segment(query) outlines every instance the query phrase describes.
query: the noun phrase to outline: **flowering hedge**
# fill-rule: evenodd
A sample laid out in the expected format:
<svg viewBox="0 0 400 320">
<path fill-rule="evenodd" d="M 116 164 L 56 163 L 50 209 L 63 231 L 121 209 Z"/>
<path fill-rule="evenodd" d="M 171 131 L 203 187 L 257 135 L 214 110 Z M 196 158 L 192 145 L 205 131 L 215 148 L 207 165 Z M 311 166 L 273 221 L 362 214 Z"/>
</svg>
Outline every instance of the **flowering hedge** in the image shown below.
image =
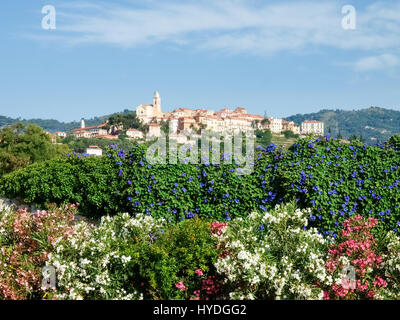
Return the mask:
<svg viewBox="0 0 400 320">
<path fill-rule="evenodd" d="M 29 203 L 44 205 L 51 202 L 61 203 L 80 203 L 81 214 L 100 216 L 104 214 L 113 215 L 124 212 L 146 214 L 173 222 L 198 217 L 221 221 L 228 221 L 236 217 L 244 217 L 250 212 L 266 212 L 281 203 L 296 200 L 299 208 L 311 208 L 308 226 L 315 227 L 324 235 L 337 236 L 344 221 L 357 214 L 378 219 L 381 223 L 373 230 L 391 231 L 398 233 L 400 229 L 400 154 L 397 145 L 368 146 L 356 141 L 348 145 L 328 137 L 321 139 L 301 139 L 286 152 L 279 150 L 273 145 L 266 149 L 256 148 L 253 174 L 247 175 L 238 175 L 237 170 L 240 165 L 236 162 L 229 164 L 164 164 L 150 165 L 145 157 L 146 149 L 140 146 L 128 151 L 112 146 L 103 158 L 87 158 L 75 154 L 65 158 L 34 165 L 6 176 L 0 182 L 0 193 L 12 198 L 20 197 Z M 221 158 L 228 156 L 221 153 Z"/>
<path fill-rule="evenodd" d="M 317 226 L 322 233 L 337 236 L 342 226 L 344 221 L 358 214 L 364 217 L 375 217 L 381 222 L 375 230 L 399 232 L 400 218 L 400 153 L 398 148 L 392 145 L 385 144 L 373 146 L 368 146 L 356 141 L 350 144 L 344 144 L 327 136 L 326 138 L 313 140 L 303 139 L 293 146 L 281 162 L 278 174 L 280 181 L 280 193 L 285 201 L 295 198 L 299 206 L 305 208 L 313 208 L 309 217 L 311 226 Z"/>
<path fill-rule="evenodd" d="M 167 226 L 165 220 L 156 220 L 149 216 L 139 215 L 135 218 L 130 217 L 128 213 L 112 217 L 103 217 L 100 226 L 94 229 L 85 223 L 76 225 L 74 234 L 67 239 L 61 239 L 57 242 L 55 251 L 50 255 L 48 263 L 55 266 L 58 271 L 58 299 L 187 299 L 199 296 L 202 288 L 202 282 L 207 280 L 206 275 L 213 270 L 213 263 L 217 258 L 217 246 L 216 241 L 211 235 L 209 224 L 197 219 L 180 224 Z M 201 292 L 203 297 L 206 292 Z"/>
<path fill-rule="evenodd" d="M 80 212 L 86 215 L 118 214 L 124 212 L 150 214 L 156 218 L 163 218 L 174 222 L 197 216 L 218 220 L 227 220 L 264 206 L 275 200 L 275 195 L 271 192 L 274 178 L 273 174 L 277 168 L 270 164 L 276 153 L 275 147 L 271 146 L 268 150 L 257 149 L 257 159 L 254 173 L 250 175 L 238 175 L 236 169 L 241 166 L 237 163 L 216 165 L 207 163 L 201 164 L 150 165 L 145 158 L 145 148 L 139 145 L 134 150 L 124 151 L 112 145 L 107 156 L 100 158 L 91 158 L 72 155 L 61 160 L 56 160 L 34 165 L 4 177 L 0 183 L 0 191 L 10 198 L 21 197 L 28 203 L 33 203 L 44 206 L 48 203 L 80 203 Z"/>
<path fill-rule="evenodd" d="M 345 221 L 343 230 L 335 240 L 332 236 L 324 237 L 314 228 L 307 229 L 309 210 L 298 210 L 293 203 L 262 213 L 250 213 L 247 218 L 237 218 L 227 222 L 208 222 L 203 219 L 189 219 L 176 224 L 141 214 L 135 217 L 126 213 L 112 217 L 104 216 L 99 226 L 84 221 L 76 222 L 73 215 L 76 210 L 75 206 L 32 213 L 22 210 L 16 212 L 6 211 L 0 212 L 0 299 L 193 299 L 375 299 L 398 299 L 400 295 L 399 279 L 400 261 L 400 240 L 392 231 L 384 237 L 375 238 L 370 231 L 380 225 L 376 219 L 357 216 Z M 41 287 L 42 279 L 41 272 L 44 265 L 56 267 L 56 289 L 45 289 Z M 347 287 L 349 278 L 343 278 L 343 270 L 348 266 L 355 268 L 354 287 Z"/>
</svg>

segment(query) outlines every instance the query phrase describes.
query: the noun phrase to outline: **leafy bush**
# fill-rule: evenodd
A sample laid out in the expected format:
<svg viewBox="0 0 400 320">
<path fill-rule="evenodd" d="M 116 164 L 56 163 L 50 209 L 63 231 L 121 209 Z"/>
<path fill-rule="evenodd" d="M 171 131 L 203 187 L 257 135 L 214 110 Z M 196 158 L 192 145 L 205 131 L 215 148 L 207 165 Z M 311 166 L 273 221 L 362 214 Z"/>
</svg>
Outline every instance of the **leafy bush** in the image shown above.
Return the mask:
<svg viewBox="0 0 400 320">
<path fill-rule="evenodd" d="M 52 144 L 51 138 L 43 129 L 36 125 L 30 124 L 26 126 L 21 123 L 17 123 L 10 126 L 0 129 L 0 176 L 7 173 L 20 169 L 32 163 L 39 162 L 58 157 L 69 150 L 66 145 L 58 144 Z"/>
<path fill-rule="evenodd" d="M 367 146 L 359 142 L 344 144 L 328 137 L 324 139 L 303 139 L 294 145 L 279 164 L 278 177 L 280 181 L 278 194 L 286 201 L 296 199 L 300 207 L 304 208 L 311 207 L 310 225 L 318 227 L 322 233 L 336 236 L 341 228 L 344 221 L 358 214 L 364 217 L 376 217 L 381 223 L 375 229 L 375 233 L 381 230 L 398 232 L 398 226 L 400 219 L 400 153 L 395 149 L 387 145 Z"/>
<path fill-rule="evenodd" d="M 283 134 L 284 135 L 286 139 L 294 138 L 298 139 L 296 138 L 299 138 L 299 135 L 294 133 L 295 132 L 291 131 L 287 130 L 289 131 L 284 131 Z"/>
<path fill-rule="evenodd" d="M 215 165 L 207 163 L 198 165 L 181 163 L 175 165 L 165 164 L 150 165 L 145 158 L 145 147 L 139 146 L 129 152 L 112 147 L 106 157 L 98 158 L 71 155 L 65 159 L 50 161 L 32 166 L 6 176 L 0 181 L 0 192 L 10 198 L 21 197 L 27 202 L 44 206 L 50 202 L 60 203 L 80 202 L 80 213 L 87 215 L 117 214 L 122 212 L 151 214 L 155 218 L 164 218 L 170 221 L 179 221 L 197 216 L 219 220 L 228 220 L 273 201 L 275 195 L 271 193 L 273 174 L 277 167 L 268 164 L 275 155 L 275 146 L 259 150 L 254 173 L 250 175 L 238 175 L 236 170 L 240 167 L 239 163 Z"/>
<path fill-rule="evenodd" d="M 67 158 L 57 159 L 35 164 L 16 172 L 6 175 L 2 180 L 0 189 L 2 194 L 6 194 L 8 198 L 17 198 L 21 197 L 26 203 L 34 203 L 43 208 L 52 203 L 60 204 L 76 203 L 80 203 L 80 211 L 90 216 L 95 216 L 99 214 L 119 212 L 117 192 L 118 188 L 118 183 L 117 178 L 113 173 L 113 167 L 110 161 L 106 158 L 89 157 L 85 158 L 71 157 Z"/>
</svg>

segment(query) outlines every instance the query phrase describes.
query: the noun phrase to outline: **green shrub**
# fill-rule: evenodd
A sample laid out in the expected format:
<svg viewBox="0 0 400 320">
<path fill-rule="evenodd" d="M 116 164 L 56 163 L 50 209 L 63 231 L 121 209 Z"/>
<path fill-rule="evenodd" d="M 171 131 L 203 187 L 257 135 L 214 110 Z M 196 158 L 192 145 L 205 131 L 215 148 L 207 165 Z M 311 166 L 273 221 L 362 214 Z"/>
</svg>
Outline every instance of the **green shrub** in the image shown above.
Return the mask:
<svg viewBox="0 0 400 320">
<path fill-rule="evenodd" d="M 337 140 L 315 139 L 317 140 L 302 139 L 292 147 L 281 162 L 279 167 L 280 193 L 285 202 L 296 198 L 299 206 L 303 208 L 313 208 L 310 217 L 310 225 L 318 227 L 322 233 L 336 235 L 341 228 L 344 221 L 358 214 L 367 217 L 375 217 L 381 222 L 374 232 L 385 231 L 393 231 L 397 233 L 400 220 L 400 154 L 397 150 L 386 145 L 368 146 L 356 141 L 350 144 L 344 144 Z"/>
<path fill-rule="evenodd" d="M 64 159 L 49 161 L 31 166 L 4 177 L 0 182 L 0 192 L 10 198 L 21 197 L 27 202 L 44 206 L 48 203 L 80 203 L 80 212 L 85 215 L 100 216 L 104 214 L 115 214 L 123 212 L 151 214 L 155 218 L 164 218 L 170 221 L 178 221 L 195 216 L 218 220 L 228 220 L 236 216 L 241 216 L 244 212 L 257 209 L 268 195 L 273 185 L 275 167 L 266 168 L 274 156 L 274 149 L 265 153 L 258 151 L 259 158 L 252 175 L 238 175 L 236 171 L 239 165 L 234 163 L 217 165 L 203 164 L 166 164 L 149 165 L 144 156 L 146 149 L 140 145 L 129 152 L 113 147 L 105 157 L 100 158 L 71 156 Z"/>
</svg>

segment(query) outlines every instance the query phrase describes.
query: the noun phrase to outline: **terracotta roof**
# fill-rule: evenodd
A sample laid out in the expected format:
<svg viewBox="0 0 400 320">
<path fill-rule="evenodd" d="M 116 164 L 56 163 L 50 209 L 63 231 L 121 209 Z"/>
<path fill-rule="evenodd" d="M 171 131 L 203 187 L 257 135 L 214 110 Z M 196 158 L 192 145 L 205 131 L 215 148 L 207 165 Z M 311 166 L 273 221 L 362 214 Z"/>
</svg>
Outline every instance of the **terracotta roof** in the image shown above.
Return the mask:
<svg viewBox="0 0 400 320">
<path fill-rule="evenodd" d="M 307 120 L 302 123 L 322 123 L 324 122 L 313 120 Z"/>
<path fill-rule="evenodd" d="M 87 126 L 84 128 L 78 128 L 72 130 L 74 131 L 83 131 L 89 129 L 96 129 L 105 127 L 107 124 L 108 123 L 103 123 L 103 124 L 96 126 Z"/>
<path fill-rule="evenodd" d="M 101 149 L 99 146 L 95 145 L 96 146 L 90 146 L 87 148 L 96 149 Z"/>
</svg>

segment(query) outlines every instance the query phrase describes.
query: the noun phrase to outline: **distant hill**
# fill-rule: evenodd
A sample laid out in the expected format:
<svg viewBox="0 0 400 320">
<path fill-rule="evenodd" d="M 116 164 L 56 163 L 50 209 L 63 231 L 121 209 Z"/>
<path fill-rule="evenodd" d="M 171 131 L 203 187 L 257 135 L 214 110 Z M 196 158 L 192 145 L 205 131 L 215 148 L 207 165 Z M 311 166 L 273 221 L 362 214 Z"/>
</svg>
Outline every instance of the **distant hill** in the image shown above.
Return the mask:
<svg viewBox="0 0 400 320">
<path fill-rule="evenodd" d="M 325 124 L 325 133 L 326 135 L 329 131 L 336 136 L 340 134 L 343 138 L 348 138 L 353 135 L 359 136 L 361 135 L 367 143 L 383 142 L 395 134 L 400 134 L 400 111 L 393 110 L 375 107 L 370 107 L 372 108 L 350 111 L 338 110 L 322 110 L 316 113 L 304 114 L 299 114 L 285 118 L 285 120 L 294 122 L 300 124 L 306 120 L 314 120 L 323 121 Z"/>
<path fill-rule="evenodd" d="M 0 116 L 0 127 L 12 124 L 18 122 L 28 123 L 32 123 L 38 125 L 47 131 L 51 132 L 55 132 L 59 131 L 68 132 L 73 129 L 80 127 L 80 121 L 66 122 L 61 122 L 57 120 L 37 119 L 24 119 L 18 118 L 16 119 L 3 116 Z M 115 114 L 106 115 L 89 119 L 85 119 L 86 126 L 92 126 L 99 125 L 103 123 L 113 115 L 117 114 L 119 113 L 113 113 Z M 129 110 L 125 109 L 122 113 L 124 114 L 136 112 Z"/>
</svg>

